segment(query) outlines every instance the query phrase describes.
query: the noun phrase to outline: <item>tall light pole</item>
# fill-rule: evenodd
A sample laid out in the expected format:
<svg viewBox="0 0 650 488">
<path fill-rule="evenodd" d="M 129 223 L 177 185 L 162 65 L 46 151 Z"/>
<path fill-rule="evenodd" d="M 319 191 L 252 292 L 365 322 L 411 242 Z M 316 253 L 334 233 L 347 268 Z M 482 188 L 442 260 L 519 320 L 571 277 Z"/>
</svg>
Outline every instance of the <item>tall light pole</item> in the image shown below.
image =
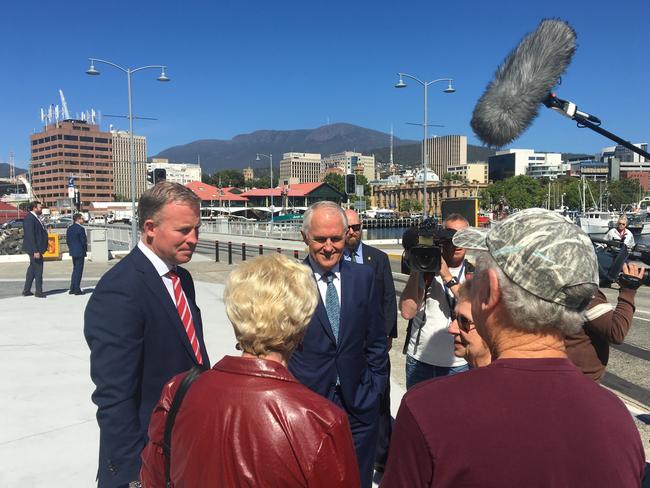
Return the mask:
<svg viewBox="0 0 650 488">
<path fill-rule="evenodd" d="M 120 70 L 127 75 L 128 99 L 129 137 L 129 146 L 131 177 L 131 201 L 132 207 L 131 230 L 131 248 L 137 247 L 137 235 L 136 198 L 136 177 L 135 154 L 133 130 L 132 97 L 132 74 L 139 71 L 147 69 L 160 69 L 161 73 L 156 79 L 161 82 L 166 82 L 170 81 L 165 72 L 166 66 L 162 65 L 149 65 L 136 68 L 125 68 L 109 61 L 95 58 L 89 58 L 90 66 L 86 74 L 95 76 L 101 74 L 95 67 L 95 63 L 102 63 L 111 66 Z"/>
<path fill-rule="evenodd" d="M 271 227 L 273 226 L 274 214 L 274 207 L 273 192 L 274 188 L 273 183 L 273 163 L 272 165 L 273 159 L 272 154 L 267 155 L 261 153 L 257 153 L 256 157 L 256 161 L 261 161 L 260 156 L 267 157 L 270 161 L 270 178 L 271 200 L 271 216 L 270 221 Z"/>
<path fill-rule="evenodd" d="M 428 215 L 427 188 L 427 177 L 428 151 L 426 143 L 427 139 L 428 131 L 428 86 L 443 81 L 448 82 L 448 87 L 442 91 L 445 93 L 454 93 L 455 91 L 452 85 L 453 79 L 449 78 L 442 78 L 429 81 L 423 81 L 412 75 L 405 73 L 399 72 L 399 81 L 395 84 L 395 88 L 404 88 L 408 85 L 403 81 L 403 76 L 411 79 L 422 85 L 424 89 L 424 111 L 423 134 L 423 148 L 422 152 L 423 166 L 423 218 L 427 219 Z"/>
</svg>

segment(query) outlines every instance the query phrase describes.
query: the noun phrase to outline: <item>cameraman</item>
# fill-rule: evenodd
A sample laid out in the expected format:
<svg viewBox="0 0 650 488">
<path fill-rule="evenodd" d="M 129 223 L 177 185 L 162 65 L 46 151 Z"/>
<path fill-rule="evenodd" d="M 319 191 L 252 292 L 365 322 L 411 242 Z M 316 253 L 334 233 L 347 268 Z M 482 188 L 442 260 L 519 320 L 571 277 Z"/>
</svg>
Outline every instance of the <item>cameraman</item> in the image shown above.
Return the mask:
<svg viewBox="0 0 650 488">
<path fill-rule="evenodd" d="M 406 381 L 407 389 L 422 381 L 441 376 L 447 376 L 468 370 L 469 366 L 464 359 L 455 357 L 454 350 L 453 337 L 446 332 L 452 317 L 459 285 L 474 268 L 465 260 L 465 249 L 455 247 L 449 238 L 442 244 L 442 256 L 440 273 L 435 275 L 431 273 L 422 273 L 413 268 L 401 296 L 399 305 L 401 314 L 404 318 L 410 321 L 406 336 L 404 351 L 407 355 L 406 362 Z M 443 223 L 443 228 L 455 231 L 469 226 L 467 221 L 461 214 L 450 214 Z"/>
<path fill-rule="evenodd" d="M 598 382 L 604 374 L 609 358 L 609 343 L 622 344 L 630 328 L 635 310 L 634 300 L 636 292 L 644 273 L 644 269 L 629 263 L 624 263 L 622 273 L 618 280 L 620 287 L 616 309 L 609 304 L 605 295 L 599 289 L 585 311 L 586 321 L 580 331 L 565 338 L 566 351 L 569 358 L 587 375 Z"/>
</svg>

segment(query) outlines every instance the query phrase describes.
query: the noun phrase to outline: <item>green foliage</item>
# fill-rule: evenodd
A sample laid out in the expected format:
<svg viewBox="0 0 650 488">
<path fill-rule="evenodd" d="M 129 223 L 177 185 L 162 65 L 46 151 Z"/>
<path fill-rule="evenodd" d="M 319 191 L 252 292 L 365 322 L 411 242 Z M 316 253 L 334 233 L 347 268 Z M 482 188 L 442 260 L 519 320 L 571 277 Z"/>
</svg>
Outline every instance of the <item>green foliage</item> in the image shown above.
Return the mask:
<svg viewBox="0 0 650 488">
<path fill-rule="evenodd" d="M 544 189 L 538 180 L 525 175 L 521 175 L 498 181 L 488 186 L 485 190 L 481 192 L 481 204 L 486 208 L 495 205 L 504 200 L 510 208 L 517 208 L 522 209 L 539 206 L 543 205 L 545 197 Z"/>
<path fill-rule="evenodd" d="M 442 177 L 442 181 L 446 182 L 453 181 L 467 182 L 466 178 L 459 175 L 451 174 L 453 173 L 445 172 Z"/>
<path fill-rule="evenodd" d="M 620 179 L 622 180 L 610 182 L 608 186 L 609 204 L 615 209 L 620 209 L 622 205 L 638 202 L 642 194 L 642 189 L 638 180 L 632 179 Z"/>
<path fill-rule="evenodd" d="M 338 191 L 345 194 L 345 180 L 343 176 L 335 173 L 328 173 L 325 177 L 324 182 L 327 183 L 338 190 Z"/>
<path fill-rule="evenodd" d="M 404 212 L 413 212 L 413 211 L 417 212 L 422 210 L 422 203 L 414 199 L 404 199 L 400 201 L 399 211 Z"/>
<path fill-rule="evenodd" d="M 202 176 L 202 182 L 218 187 L 220 183 L 222 187 L 235 187 L 244 188 L 244 181 L 243 172 L 230 169 L 225 169 L 208 176 L 204 173 Z"/>
<path fill-rule="evenodd" d="M 357 185 L 363 185 L 364 189 L 364 195 L 369 197 L 370 193 L 370 186 L 367 179 L 365 176 L 366 175 L 358 174 L 356 178 L 356 181 Z"/>
<path fill-rule="evenodd" d="M 114 201 L 117 202 L 127 202 L 131 201 L 131 199 L 124 195 L 120 194 L 116 194 L 114 197 Z"/>
</svg>

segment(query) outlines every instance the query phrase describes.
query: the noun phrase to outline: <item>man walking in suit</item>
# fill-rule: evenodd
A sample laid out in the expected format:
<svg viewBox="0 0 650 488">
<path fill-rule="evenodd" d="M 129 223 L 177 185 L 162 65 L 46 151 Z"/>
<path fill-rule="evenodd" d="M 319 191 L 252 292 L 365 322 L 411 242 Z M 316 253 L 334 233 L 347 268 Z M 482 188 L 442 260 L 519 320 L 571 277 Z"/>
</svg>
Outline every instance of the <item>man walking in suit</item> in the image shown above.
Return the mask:
<svg viewBox="0 0 650 488">
<path fill-rule="evenodd" d="M 91 377 L 96 386 L 92 399 L 97 406 L 97 419 L 100 429 L 100 441 L 98 479 L 99 487 L 139 487 L 140 455 L 147 440 L 146 436 L 151 414 L 165 382 L 174 376 L 198 364 L 209 367 L 209 361 L 204 342 L 200 310 L 196 305 L 193 281 L 189 272 L 178 266 L 190 261 L 198 241 L 200 200 L 191 190 L 177 183 L 162 182 L 142 194 L 138 206 L 140 241 L 132 251 L 101 278 L 86 307 L 84 333 L 91 352 Z"/>
<path fill-rule="evenodd" d="M 354 441 L 362 488 L 371 487 L 378 428 L 379 402 L 387 381 L 386 365 L 387 359 L 385 324 L 372 268 L 368 266 L 356 266 L 341 259 L 345 243 L 345 235 L 348 225 L 344 211 L 336 203 L 323 201 L 312 205 L 304 214 L 302 236 L 309 249 L 309 255 L 304 263 L 312 268 L 320 294 L 319 304 L 306 332 L 301 350 L 294 352 L 289 364 L 289 369 L 301 383 L 337 404 L 347 412 Z"/>
<path fill-rule="evenodd" d="M 362 231 L 363 227 L 357 212 L 348 208 L 345 212 L 348 222 L 348 228 L 345 238 L 345 244 L 344 259 L 351 262 L 367 264 L 373 268 L 375 276 L 375 282 L 380 299 L 380 305 L 383 312 L 387 342 L 387 350 L 391 350 L 393 338 L 397 338 L 397 308 L 396 295 L 390 262 L 386 253 L 362 242 Z M 375 470 L 383 473 L 386 462 L 392 429 L 392 420 L 390 408 L 390 361 L 388 357 L 387 366 L 387 374 L 389 379 L 386 384 L 386 388 L 382 395 L 380 406 L 379 427 L 379 434 L 375 459 Z"/>
<path fill-rule="evenodd" d="M 78 295 L 84 294 L 80 286 L 84 265 L 84 261 L 87 251 L 87 239 L 85 230 L 82 226 L 84 222 L 84 217 L 80 212 L 73 215 L 73 224 L 68 227 L 66 234 L 66 240 L 71 258 L 73 262 L 73 268 L 70 287 L 69 294 Z"/>
<path fill-rule="evenodd" d="M 24 288 L 22 293 L 24 297 L 33 295 L 38 298 L 47 298 L 42 289 L 43 273 L 43 255 L 47 249 L 48 241 L 48 235 L 43 223 L 40 219 L 42 212 L 42 202 L 34 201 L 29 203 L 29 210 L 24 219 L 23 225 L 24 237 L 22 246 L 22 250 L 29 255 L 30 263 L 27 270 Z M 32 295 L 31 288 L 35 280 L 35 293 Z"/>
</svg>

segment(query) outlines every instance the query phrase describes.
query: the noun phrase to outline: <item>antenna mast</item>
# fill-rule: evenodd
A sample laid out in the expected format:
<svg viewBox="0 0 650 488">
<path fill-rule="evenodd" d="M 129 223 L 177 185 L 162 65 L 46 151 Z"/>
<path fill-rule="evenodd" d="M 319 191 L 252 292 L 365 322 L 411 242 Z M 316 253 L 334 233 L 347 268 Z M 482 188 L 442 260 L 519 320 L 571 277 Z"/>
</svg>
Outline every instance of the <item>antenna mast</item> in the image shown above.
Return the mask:
<svg viewBox="0 0 650 488">
<path fill-rule="evenodd" d="M 63 120 L 71 119 L 70 118 L 70 117 L 67 105 L 62 89 L 59 89 L 60 99 L 61 99 L 62 115 Z"/>
</svg>

